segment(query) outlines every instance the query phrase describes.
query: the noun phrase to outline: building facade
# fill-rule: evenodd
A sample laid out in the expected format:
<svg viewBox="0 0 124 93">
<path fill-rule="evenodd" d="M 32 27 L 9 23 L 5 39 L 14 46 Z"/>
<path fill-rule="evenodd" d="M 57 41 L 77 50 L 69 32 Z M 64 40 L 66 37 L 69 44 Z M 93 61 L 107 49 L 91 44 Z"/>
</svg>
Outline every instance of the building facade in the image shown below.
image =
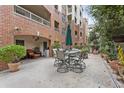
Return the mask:
<svg viewBox="0 0 124 93">
<path fill-rule="evenodd" d="M 86 36 L 86 33 L 85 35 L 86 29 L 83 28 L 86 26 L 83 18 L 83 9 L 81 5 L 68 5 L 66 6 L 67 10 L 67 22 L 71 24 L 72 36 L 73 42 L 73 46 L 77 45 L 80 46 L 81 45 L 82 46 L 86 41 L 85 42 L 86 38 L 85 40 Z"/>
<path fill-rule="evenodd" d="M 0 8 L 0 47 L 10 44 L 16 44 L 23 45 L 27 48 L 25 49 L 32 49 L 36 47 L 39 47 L 42 52 L 43 53 L 45 49 L 49 49 L 51 55 L 51 47 L 54 42 L 57 41 L 61 44 L 62 47 L 66 47 L 65 42 L 66 33 L 66 29 L 68 24 L 71 24 L 72 33 L 73 45 L 83 45 L 84 41 L 83 37 L 83 10 L 81 6 L 75 5 L 32 5 L 1 5 Z"/>
</svg>

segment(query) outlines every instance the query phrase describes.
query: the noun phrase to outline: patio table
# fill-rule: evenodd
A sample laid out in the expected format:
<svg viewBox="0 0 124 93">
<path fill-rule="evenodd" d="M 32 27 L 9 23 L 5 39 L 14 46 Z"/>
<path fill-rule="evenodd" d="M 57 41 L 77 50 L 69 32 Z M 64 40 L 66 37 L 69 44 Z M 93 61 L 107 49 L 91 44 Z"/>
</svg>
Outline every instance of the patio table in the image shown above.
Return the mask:
<svg viewBox="0 0 124 93">
<path fill-rule="evenodd" d="M 71 49 L 73 50 L 66 51 L 65 54 L 66 55 L 68 56 L 69 62 L 69 66 L 71 62 L 71 58 L 76 57 L 80 52 L 81 54 L 81 51 L 77 49 L 75 50 Z"/>
<path fill-rule="evenodd" d="M 83 65 L 82 62 L 80 58 L 81 51 L 76 49 L 71 49 L 73 50 L 66 50 L 64 53 L 65 57 L 67 57 L 67 58 L 63 63 L 65 64 L 60 64 L 60 65 L 57 70 L 57 72 L 61 72 L 62 73 L 68 72 L 69 70 L 74 72 L 79 73 L 83 72 L 83 68 L 84 70 L 86 66 L 85 67 L 85 62 Z"/>
</svg>

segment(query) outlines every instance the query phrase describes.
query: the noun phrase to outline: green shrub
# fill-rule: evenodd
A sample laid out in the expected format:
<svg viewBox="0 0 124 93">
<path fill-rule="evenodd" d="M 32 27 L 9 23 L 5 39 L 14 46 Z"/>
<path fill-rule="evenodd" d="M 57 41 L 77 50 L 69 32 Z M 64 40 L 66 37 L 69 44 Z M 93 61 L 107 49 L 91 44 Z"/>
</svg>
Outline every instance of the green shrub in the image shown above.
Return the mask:
<svg viewBox="0 0 124 93">
<path fill-rule="evenodd" d="M 110 60 L 116 60 L 117 58 L 115 54 L 111 53 L 109 53 L 108 56 Z"/>
<path fill-rule="evenodd" d="M 13 63 L 17 62 L 26 55 L 26 50 L 23 46 L 17 45 L 9 45 L 7 46 L 6 46 L 2 48 L 0 48 L 0 60 L 3 62 L 9 63 Z"/>
<path fill-rule="evenodd" d="M 52 48 L 60 48 L 61 47 L 60 43 L 56 41 L 56 42 L 53 43 Z"/>
<path fill-rule="evenodd" d="M 74 48 L 79 49 L 81 49 L 82 46 L 76 45 L 74 45 Z"/>
<path fill-rule="evenodd" d="M 87 47 L 83 47 L 81 50 L 82 53 L 88 53 L 89 52 L 89 48 Z"/>
</svg>

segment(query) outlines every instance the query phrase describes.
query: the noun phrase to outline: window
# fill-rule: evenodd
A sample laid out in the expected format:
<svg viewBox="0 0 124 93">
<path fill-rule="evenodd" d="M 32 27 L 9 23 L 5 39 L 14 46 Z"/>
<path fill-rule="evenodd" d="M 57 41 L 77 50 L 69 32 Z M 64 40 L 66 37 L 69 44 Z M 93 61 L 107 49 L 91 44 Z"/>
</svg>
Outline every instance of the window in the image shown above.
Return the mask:
<svg viewBox="0 0 124 93">
<path fill-rule="evenodd" d="M 72 5 L 68 5 L 68 13 L 71 13 L 72 11 Z"/>
<path fill-rule="evenodd" d="M 81 20 L 80 22 L 80 27 L 81 25 Z"/>
<path fill-rule="evenodd" d="M 66 35 L 66 31 L 65 28 L 62 28 L 62 35 Z"/>
<path fill-rule="evenodd" d="M 65 4 L 64 6 L 63 4 L 62 7 L 65 11 L 66 7 Z"/>
<path fill-rule="evenodd" d="M 59 31 L 59 23 L 56 21 L 54 21 L 54 29 L 55 31 Z"/>
<path fill-rule="evenodd" d="M 71 22 L 72 18 L 72 15 L 68 15 L 68 22 Z"/>
<path fill-rule="evenodd" d="M 75 31 L 75 36 L 77 36 L 77 31 Z"/>
<path fill-rule="evenodd" d="M 77 23 L 77 18 L 75 16 L 75 23 Z"/>
<path fill-rule="evenodd" d="M 81 10 L 80 12 L 80 18 L 82 15 Z"/>
<path fill-rule="evenodd" d="M 0 35 L 0 44 L 2 44 L 2 35 Z"/>
<path fill-rule="evenodd" d="M 54 5 L 55 11 L 58 15 L 59 14 L 58 7 L 58 5 Z"/>
<path fill-rule="evenodd" d="M 74 44 L 77 45 L 77 43 Z"/>
<path fill-rule="evenodd" d="M 82 37 L 82 32 L 80 32 L 80 37 Z"/>
<path fill-rule="evenodd" d="M 16 40 L 16 45 L 20 45 L 24 46 L 24 40 Z"/>
<path fill-rule="evenodd" d="M 77 8 L 75 4 L 75 12 L 77 12 Z"/>
<path fill-rule="evenodd" d="M 65 22 L 66 21 L 66 17 L 63 13 L 62 15 L 62 21 Z"/>
<path fill-rule="evenodd" d="M 57 11 L 58 9 L 58 5 L 54 5 L 54 7 Z"/>
</svg>

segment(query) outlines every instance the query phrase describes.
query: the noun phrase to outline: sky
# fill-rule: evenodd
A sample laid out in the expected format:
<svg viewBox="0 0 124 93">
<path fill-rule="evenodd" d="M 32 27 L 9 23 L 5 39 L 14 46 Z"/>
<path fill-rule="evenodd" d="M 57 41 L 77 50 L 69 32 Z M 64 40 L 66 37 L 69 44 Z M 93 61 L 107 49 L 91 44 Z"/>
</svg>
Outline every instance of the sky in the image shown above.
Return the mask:
<svg viewBox="0 0 124 93">
<path fill-rule="evenodd" d="M 88 14 L 87 10 L 86 9 L 87 5 L 83 5 L 84 10 L 83 13 L 83 17 L 86 17 L 88 20 L 88 24 L 90 25 L 94 24 L 94 21 L 93 21 L 91 16 L 89 15 Z"/>
</svg>

